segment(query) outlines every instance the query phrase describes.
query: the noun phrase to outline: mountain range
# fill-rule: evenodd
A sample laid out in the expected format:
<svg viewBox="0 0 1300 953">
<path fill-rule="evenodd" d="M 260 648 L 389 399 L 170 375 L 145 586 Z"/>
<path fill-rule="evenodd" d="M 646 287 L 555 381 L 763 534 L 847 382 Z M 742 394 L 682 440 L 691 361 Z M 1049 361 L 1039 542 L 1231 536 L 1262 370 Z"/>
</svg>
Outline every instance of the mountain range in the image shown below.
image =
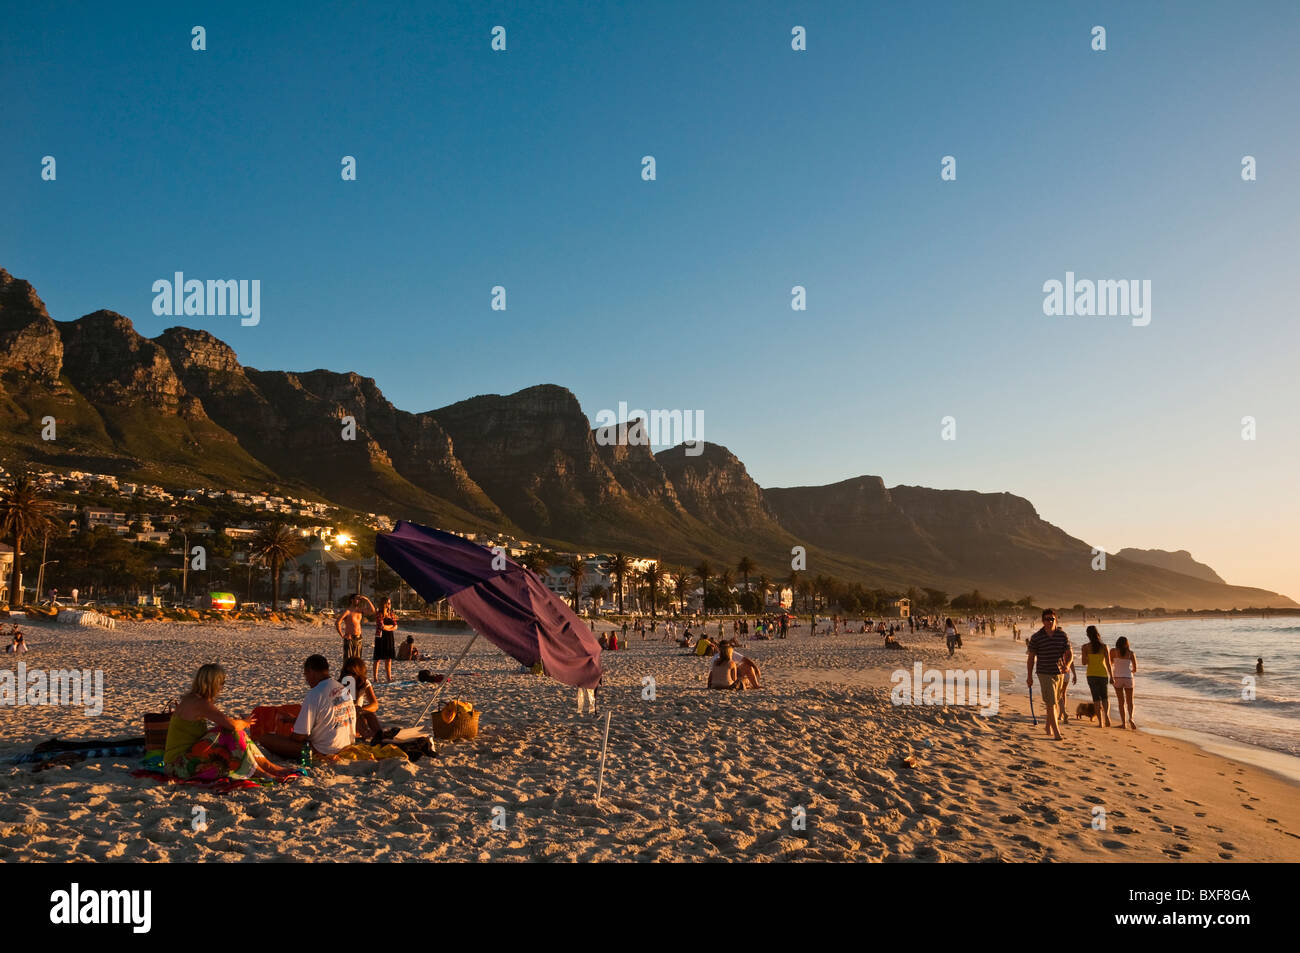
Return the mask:
<svg viewBox="0 0 1300 953">
<path fill-rule="evenodd" d="M 571 391 L 548 383 L 507 395 L 481 395 L 419 414 L 401 410 L 386 399 L 374 380 L 352 372 L 259 370 L 241 365 L 231 347 L 206 331 L 175 326 L 147 339 L 122 314 L 101 310 L 70 321 L 54 321 L 33 287 L 0 268 L 0 453 L 7 468 L 26 463 L 110 473 L 171 487 L 211 486 L 319 497 L 346 507 L 425 522 L 455 531 L 501 530 L 563 549 L 633 553 L 691 566 L 705 557 L 724 569 L 746 554 L 775 580 L 789 576 L 793 546 L 807 548 L 807 572 L 884 588 L 932 587 L 954 594 L 975 589 L 993 598 L 1033 597 L 1038 604 L 1183 608 L 1294 607 L 1292 599 L 1261 589 L 1231 586 L 1185 551 L 1127 549 L 1108 557 L 1105 571 L 1093 571 L 1092 547 L 1039 517 L 1031 502 L 1010 494 L 886 485 L 879 476 L 861 476 L 824 486 L 760 488 L 737 457 L 716 443 L 691 456 L 682 445 L 654 453 L 645 444 L 604 445 Z M 42 440 L 41 420 L 55 417 L 57 439 Z M 348 416 L 355 421 L 355 439 L 343 439 Z"/>
</svg>

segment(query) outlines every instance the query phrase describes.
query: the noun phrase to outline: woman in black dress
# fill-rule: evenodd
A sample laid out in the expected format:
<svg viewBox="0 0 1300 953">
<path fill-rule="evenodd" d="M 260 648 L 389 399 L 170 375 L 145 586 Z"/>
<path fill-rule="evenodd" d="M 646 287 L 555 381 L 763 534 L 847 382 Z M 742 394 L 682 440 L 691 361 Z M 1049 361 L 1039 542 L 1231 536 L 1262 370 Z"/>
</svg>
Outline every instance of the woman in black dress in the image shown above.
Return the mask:
<svg viewBox="0 0 1300 953">
<path fill-rule="evenodd" d="M 371 681 L 377 681 L 379 673 L 379 664 L 382 660 L 385 665 L 386 682 L 391 682 L 391 671 L 392 661 L 396 658 L 395 639 L 397 620 L 392 610 L 391 600 L 386 598 L 382 602 L 380 609 L 376 613 L 376 630 L 373 660 L 375 669 Z"/>
</svg>

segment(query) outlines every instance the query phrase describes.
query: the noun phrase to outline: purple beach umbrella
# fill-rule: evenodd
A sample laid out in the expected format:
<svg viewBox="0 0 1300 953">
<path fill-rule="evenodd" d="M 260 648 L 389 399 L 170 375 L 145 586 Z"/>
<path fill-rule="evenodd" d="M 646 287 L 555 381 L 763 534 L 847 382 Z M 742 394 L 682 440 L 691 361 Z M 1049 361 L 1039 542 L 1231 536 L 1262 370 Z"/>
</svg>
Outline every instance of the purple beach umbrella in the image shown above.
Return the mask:
<svg viewBox="0 0 1300 953">
<path fill-rule="evenodd" d="M 375 550 L 383 561 L 429 603 L 446 597 L 456 611 L 474 630 L 526 667 L 542 661 L 546 674 L 569 686 L 594 689 L 601 679 L 600 647 L 590 628 L 529 569 L 461 537 L 405 520 L 399 521 L 392 533 L 378 535 Z M 505 564 L 503 569 L 492 568 L 494 561 Z"/>
</svg>

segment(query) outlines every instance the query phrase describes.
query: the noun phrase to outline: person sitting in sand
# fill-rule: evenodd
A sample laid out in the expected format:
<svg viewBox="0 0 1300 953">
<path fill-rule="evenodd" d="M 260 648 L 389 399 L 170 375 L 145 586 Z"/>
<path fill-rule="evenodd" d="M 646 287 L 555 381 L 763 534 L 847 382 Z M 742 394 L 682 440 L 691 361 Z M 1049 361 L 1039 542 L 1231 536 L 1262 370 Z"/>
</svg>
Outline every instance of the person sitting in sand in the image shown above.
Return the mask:
<svg viewBox="0 0 1300 953">
<path fill-rule="evenodd" d="M 727 643 L 723 643 L 713 661 L 715 666 L 724 649 L 731 651 L 731 659 L 735 664 L 738 677 L 745 683 L 746 687 L 753 689 L 759 688 L 759 680 L 761 673 L 756 663 L 751 659 L 743 655 L 736 650 L 734 641 Z"/>
<path fill-rule="evenodd" d="M 1119 711 L 1121 728 L 1137 729 L 1136 725 L 1132 718 L 1133 706 L 1134 676 L 1137 671 L 1137 660 L 1129 645 L 1127 638 L 1122 636 L 1117 639 L 1115 647 L 1110 650 L 1110 658 Z"/>
<path fill-rule="evenodd" d="M 306 659 L 303 666 L 304 677 L 310 689 L 305 698 L 290 736 L 268 735 L 262 737 L 262 747 L 272 754 L 297 761 L 309 753 L 332 755 L 354 743 L 356 724 L 355 704 L 345 686 L 331 677 L 329 663 L 325 657 L 317 654 Z"/>
<path fill-rule="evenodd" d="M 743 690 L 744 684 L 738 673 L 738 668 L 732 657 L 732 650 L 730 645 L 724 644 L 718 656 L 711 666 L 708 676 L 708 685 L 709 689 L 734 690 Z"/>
<path fill-rule="evenodd" d="M 356 594 L 349 598 L 346 610 L 336 618 L 336 630 L 343 641 L 343 659 L 345 663 L 349 657 L 362 657 L 362 621 L 367 614 L 373 618 L 376 614 L 375 607 L 365 595 Z M 363 601 L 368 608 L 368 612 L 360 608 Z"/>
<path fill-rule="evenodd" d="M 23 654 L 27 653 L 28 649 L 23 633 L 15 629 L 11 643 L 6 648 L 6 652 L 12 654 Z"/>
<path fill-rule="evenodd" d="M 342 668 L 343 684 L 351 691 L 356 711 L 357 736 L 372 739 L 372 744 L 382 740 L 383 727 L 377 714 L 379 703 L 372 684 L 368 681 L 365 663 L 362 659 L 353 657 L 347 660 Z"/>
<path fill-rule="evenodd" d="M 421 659 L 419 651 L 414 642 L 413 636 L 408 634 L 403 643 L 398 647 L 397 654 L 398 661 L 417 661 Z"/>
<path fill-rule="evenodd" d="M 170 719 L 164 751 L 164 771 L 179 779 L 209 781 L 228 779 L 242 780 L 260 776 L 282 781 L 299 773 L 279 767 L 267 759 L 246 734 L 252 722 L 238 718 L 230 718 L 216 707 L 215 702 L 224 687 L 226 673 L 222 665 L 204 664 L 194 675 L 190 691 L 179 699 Z M 209 731 L 208 723 L 214 724 L 217 730 Z"/>
<path fill-rule="evenodd" d="M 690 647 L 693 636 L 688 625 L 684 630 L 682 637 L 677 640 L 679 647 L 686 648 Z"/>
<path fill-rule="evenodd" d="M 706 635 L 701 635 L 694 647 L 695 654 L 700 657 L 707 657 L 713 654 L 714 644 L 712 640 Z"/>
</svg>

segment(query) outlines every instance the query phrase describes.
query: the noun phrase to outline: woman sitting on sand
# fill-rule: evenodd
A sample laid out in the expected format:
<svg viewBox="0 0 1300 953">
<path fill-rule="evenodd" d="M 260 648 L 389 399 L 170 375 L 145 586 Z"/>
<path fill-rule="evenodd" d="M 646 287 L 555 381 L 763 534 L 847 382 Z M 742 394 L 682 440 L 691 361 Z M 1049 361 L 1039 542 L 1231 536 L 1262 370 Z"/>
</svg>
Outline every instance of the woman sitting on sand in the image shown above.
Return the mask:
<svg viewBox="0 0 1300 953">
<path fill-rule="evenodd" d="M 709 689 L 742 690 L 744 686 L 743 680 L 739 677 L 738 669 L 732 657 L 732 650 L 730 645 L 724 644 L 719 654 L 711 666 L 708 677 L 708 685 Z"/>
<path fill-rule="evenodd" d="M 226 672 L 219 664 L 205 664 L 195 674 L 190 691 L 180 698 L 170 720 L 164 754 L 164 769 L 167 774 L 181 779 L 211 781 L 226 779 L 246 779 L 259 776 L 281 781 L 299 775 L 297 771 L 278 767 L 267 759 L 247 736 L 251 721 L 227 716 L 214 705 L 224 686 Z M 208 722 L 216 726 L 216 730 L 208 731 Z"/>
<path fill-rule="evenodd" d="M 372 739 L 371 743 L 376 743 L 382 736 L 383 728 L 377 714 L 379 703 L 372 684 L 368 681 L 365 663 L 361 658 L 352 657 L 345 662 L 342 671 L 342 682 L 351 688 L 356 711 L 356 734 L 358 739 Z M 351 684 L 346 680 L 351 677 Z"/>
<path fill-rule="evenodd" d="M 759 680 L 761 673 L 756 663 L 751 659 L 735 650 L 735 642 L 729 643 L 724 642 L 713 659 L 714 664 L 716 665 L 724 650 L 730 650 L 732 661 L 735 665 L 737 676 L 748 688 L 755 689 L 759 688 Z"/>
<path fill-rule="evenodd" d="M 1120 719 L 1120 727 L 1133 729 L 1137 727 L 1132 718 L 1133 710 L 1133 696 L 1134 676 L 1137 671 L 1137 660 L 1129 645 L 1127 638 L 1122 636 L 1117 639 L 1116 646 L 1109 651 Z"/>
<path fill-rule="evenodd" d="M 24 635 L 19 631 L 15 630 L 11 644 L 6 649 L 6 653 L 17 654 L 25 654 L 28 650 Z"/>
</svg>

